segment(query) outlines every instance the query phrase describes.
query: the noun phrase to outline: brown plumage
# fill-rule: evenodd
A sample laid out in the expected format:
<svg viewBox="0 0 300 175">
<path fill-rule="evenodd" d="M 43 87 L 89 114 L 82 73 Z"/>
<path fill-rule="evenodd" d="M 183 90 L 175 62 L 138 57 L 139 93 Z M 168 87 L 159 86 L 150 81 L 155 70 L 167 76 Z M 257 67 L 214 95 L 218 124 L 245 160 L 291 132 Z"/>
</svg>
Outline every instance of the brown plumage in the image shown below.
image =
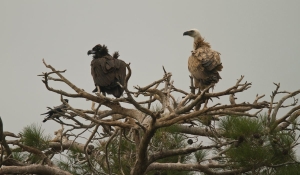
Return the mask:
<svg viewBox="0 0 300 175">
<path fill-rule="evenodd" d="M 99 86 L 101 92 L 105 95 L 105 93 L 111 94 L 117 98 L 118 98 L 122 95 L 124 90 L 118 83 L 119 83 L 123 86 L 124 86 L 126 73 L 126 63 L 118 58 L 120 53 L 116 52 L 113 55 L 113 57 L 110 55 L 106 46 L 98 44 L 93 49 L 88 51 L 88 55 L 90 54 L 94 54 L 93 59 L 91 63 L 91 72 L 94 82 L 95 86 Z M 97 88 L 92 91 L 95 92 L 97 91 Z"/>
<path fill-rule="evenodd" d="M 196 88 L 200 88 L 200 90 L 206 89 L 205 88 L 210 85 L 217 83 L 221 78 L 219 74 L 219 71 L 221 71 L 223 67 L 220 58 L 220 53 L 216 51 L 212 50 L 210 44 L 203 39 L 197 29 L 193 29 L 183 33 L 183 35 L 187 35 L 193 37 L 194 39 L 194 50 L 192 51 L 192 55 L 189 57 L 188 62 L 188 68 L 194 80 L 195 86 Z"/>
</svg>

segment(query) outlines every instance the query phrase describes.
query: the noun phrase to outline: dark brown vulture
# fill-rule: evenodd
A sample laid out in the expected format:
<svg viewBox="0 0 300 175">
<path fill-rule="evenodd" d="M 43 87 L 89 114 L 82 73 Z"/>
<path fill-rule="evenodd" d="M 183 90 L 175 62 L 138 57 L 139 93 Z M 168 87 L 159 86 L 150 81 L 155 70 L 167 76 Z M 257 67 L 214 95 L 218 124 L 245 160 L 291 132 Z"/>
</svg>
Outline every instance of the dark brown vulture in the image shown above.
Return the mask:
<svg viewBox="0 0 300 175">
<path fill-rule="evenodd" d="M 217 83 L 221 78 L 219 74 L 219 71 L 221 71 L 223 67 L 220 58 L 220 53 L 216 51 L 212 50 L 210 44 L 203 39 L 197 29 L 193 29 L 183 33 L 183 35 L 187 35 L 193 37 L 194 39 L 194 50 L 193 50 L 191 55 L 188 60 L 188 68 L 194 80 L 195 86 L 195 87 L 200 89 L 201 90 L 205 89 L 209 85 Z"/>
<path fill-rule="evenodd" d="M 118 98 L 122 95 L 124 90 L 118 83 L 120 83 L 124 87 L 126 72 L 126 63 L 118 58 L 120 53 L 116 52 L 112 56 L 110 55 L 106 46 L 98 44 L 93 49 L 88 51 L 87 55 L 93 54 L 93 59 L 91 63 L 91 73 L 96 87 L 93 91 L 93 92 L 97 92 L 97 86 L 99 86 L 100 90 L 103 94 L 105 96 L 107 92 L 107 94 L 111 94 L 115 97 Z"/>
<path fill-rule="evenodd" d="M 66 110 L 67 106 L 63 104 L 62 104 L 58 106 L 57 106 L 52 109 L 50 107 L 46 107 L 50 110 L 47 112 L 40 115 L 46 115 L 46 118 L 42 121 L 45 122 L 50 119 L 57 118 L 55 119 L 59 119 L 60 116 L 66 112 L 63 110 Z M 68 103 L 68 99 L 64 99 L 65 102 Z"/>
</svg>

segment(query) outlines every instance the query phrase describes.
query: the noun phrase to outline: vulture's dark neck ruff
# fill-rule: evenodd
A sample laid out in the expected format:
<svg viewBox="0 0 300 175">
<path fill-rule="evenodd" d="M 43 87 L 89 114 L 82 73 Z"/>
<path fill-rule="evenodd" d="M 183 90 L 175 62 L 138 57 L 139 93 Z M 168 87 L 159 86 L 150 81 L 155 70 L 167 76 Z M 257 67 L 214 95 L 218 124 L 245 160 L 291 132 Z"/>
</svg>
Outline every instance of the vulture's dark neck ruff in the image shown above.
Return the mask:
<svg viewBox="0 0 300 175">
<path fill-rule="evenodd" d="M 102 46 L 99 44 L 97 45 L 91 50 L 89 50 L 87 54 L 89 54 L 87 55 L 93 54 L 93 58 L 95 59 L 103 57 L 107 55 L 111 56 L 109 54 L 109 52 L 107 46 L 104 45 Z"/>
</svg>

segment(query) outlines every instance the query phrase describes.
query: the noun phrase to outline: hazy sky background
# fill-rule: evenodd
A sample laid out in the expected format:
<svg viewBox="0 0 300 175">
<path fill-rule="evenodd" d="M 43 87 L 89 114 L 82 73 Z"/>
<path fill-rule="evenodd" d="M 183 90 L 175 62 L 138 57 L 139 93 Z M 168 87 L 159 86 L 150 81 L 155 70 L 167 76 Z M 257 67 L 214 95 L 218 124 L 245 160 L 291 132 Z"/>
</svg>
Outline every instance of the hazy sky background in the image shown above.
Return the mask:
<svg viewBox="0 0 300 175">
<path fill-rule="evenodd" d="M 241 75 L 245 75 L 245 80 L 253 83 L 252 88 L 238 96 L 238 102 L 254 100 L 256 94 L 266 94 L 265 100 L 269 100 L 270 93 L 275 87 L 272 82 L 280 82 L 283 90 L 293 91 L 300 88 L 299 74 L 300 58 L 299 36 L 300 26 L 300 1 L 278 1 L 274 0 L 256 1 L 234 1 L 230 0 L 222 1 L 172 1 L 73 1 L 22 1 L 0 0 L 0 57 L 1 61 L 0 68 L 1 89 L 0 94 L 0 115 L 4 123 L 4 129 L 17 133 L 25 126 L 35 122 L 42 124 L 43 117 L 39 115 L 46 111 L 47 106 L 52 107 L 60 104 L 60 95 L 47 91 L 38 74 L 48 71 L 42 63 L 42 59 L 59 70 L 68 69 L 64 75 L 77 86 L 91 92 L 94 88 L 93 82 L 90 72 L 90 64 L 92 57 L 87 55 L 87 51 L 97 44 L 106 44 L 111 52 L 120 51 L 120 58 L 126 62 L 130 62 L 133 73 L 129 83 L 130 90 L 135 85 L 144 86 L 163 76 L 162 65 L 164 65 L 167 71 L 172 72 L 175 86 L 189 92 L 189 73 L 187 67 L 187 60 L 191 52 L 193 39 L 189 37 L 183 37 L 183 32 L 196 27 L 207 41 L 211 43 L 213 49 L 221 53 L 221 58 L 224 68 L 221 73 L 222 79 L 216 86 L 215 91 L 224 90 L 232 86 Z M 75 107 L 89 109 L 91 103 L 81 99 L 71 100 L 70 104 Z M 49 134 L 61 127 L 51 120 L 42 125 Z M 70 88 L 51 82 L 51 86 L 73 92 Z M 220 100 L 223 104 L 228 102 L 228 98 Z"/>
</svg>

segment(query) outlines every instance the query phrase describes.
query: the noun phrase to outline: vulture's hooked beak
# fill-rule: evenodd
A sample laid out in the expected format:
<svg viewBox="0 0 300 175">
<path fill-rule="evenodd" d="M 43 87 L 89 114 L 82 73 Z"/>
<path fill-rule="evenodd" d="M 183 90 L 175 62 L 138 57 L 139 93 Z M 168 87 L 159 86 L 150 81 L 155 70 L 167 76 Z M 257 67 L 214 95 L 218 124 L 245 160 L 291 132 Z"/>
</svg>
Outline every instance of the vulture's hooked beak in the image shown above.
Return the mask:
<svg viewBox="0 0 300 175">
<path fill-rule="evenodd" d="M 189 31 L 187 31 L 183 33 L 183 36 L 187 35 L 190 36 L 191 32 Z"/>
<path fill-rule="evenodd" d="M 96 51 L 90 50 L 87 52 L 87 55 L 94 54 L 96 53 Z"/>
</svg>

